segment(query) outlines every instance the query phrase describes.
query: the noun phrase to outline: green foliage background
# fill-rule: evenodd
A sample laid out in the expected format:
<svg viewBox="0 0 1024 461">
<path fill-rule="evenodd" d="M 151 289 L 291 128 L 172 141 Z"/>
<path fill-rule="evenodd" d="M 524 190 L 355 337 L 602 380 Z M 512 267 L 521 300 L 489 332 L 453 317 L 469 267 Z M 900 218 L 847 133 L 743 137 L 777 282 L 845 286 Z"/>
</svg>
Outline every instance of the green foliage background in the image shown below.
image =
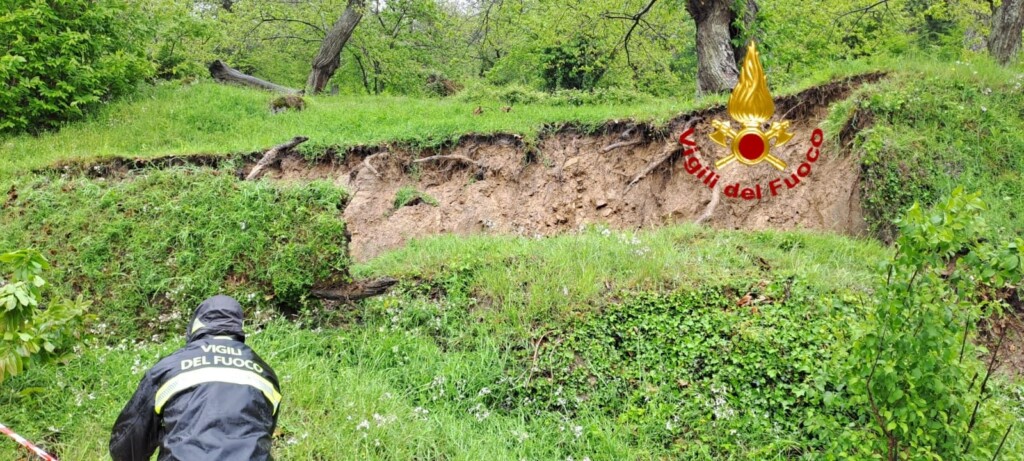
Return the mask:
<svg viewBox="0 0 1024 461">
<path fill-rule="evenodd" d="M 105 433 L 144 368 L 179 345 L 184 319 L 202 298 L 223 291 L 245 304 L 250 342 L 277 368 L 287 395 L 274 449 L 281 459 L 853 459 L 886 457 L 891 434 L 898 434 L 904 459 L 992 459 L 1004 433 L 1003 459 L 1017 459 L 1024 450 L 1024 432 L 1010 426 L 1024 417 L 1021 379 L 999 375 L 982 383 L 986 350 L 975 327 L 1007 306 L 993 301 L 996 290 L 1020 294 L 1024 205 L 1021 68 L 997 68 L 982 55 L 993 2 L 915 0 L 810 2 L 763 0 L 753 25 L 733 24 L 757 41 L 775 95 L 868 70 L 889 74 L 829 109 L 830 155 L 854 155 L 861 169 L 865 213 L 878 241 L 792 232 L 730 232 L 686 225 L 635 233 L 595 227 L 552 239 L 442 236 L 423 240 L 355 267 L 348 260 L 342 212 L 348 193 L 330 183 L 238 182 L 238 156 L 215 157 L 216 167 L 113 172 L 55 167 L 55 162 L 110 157 L 249 153 L 301 133 L 312 138 L 301 150 L 309 158 L 361 144 L 397 143 L 434 148 L 468 133 L 512 132 L 530 142 L 567 122 L 588 133 L 610 118 L 631 117 L 660 123 L 682 112 L 724 101 L 721 95 L 694 101 L 695 30 L 681 0 L 660 0 L 644 18 L 633 18 L 650 0 L 370 0 L 333 79 L 341 94 L 309 97 L 305 112 L 269 115 L 265 93 L 207 82 L 206 63 L 219 58 L 250 74 L 300 88 L 321 38 L 347 4 L 346 0 L 216 2 L 203 0 L 15 0 L 0 6 L 0 38 L 11 45 L 0 59 L 0 131 L 7 132 L 0 145 L 0 249 L 37 248 L 53 263 L 45 288 L 30 277 L 0 287 L 4 312 L 0 375 L 19 372 L 32 355 L 62 359 L 6 380 L 0 388 L 0 418 L 67 459 L 94 459 L 105 454 Z M 338 308 L 307 298 L 314 283 L 391 275 L 403 281 L 391 294 Z M 425 83 L 430 75 L 451 79 L 465 89 L 442 101 Z M 425 196 L 408 187 L 394 196 L 395 207 Z M 64 332 L 91 301 L 96 317 Z M 33 304 L 23 295 L 31 284 L 42 300 L 81 299 Z"/>
<path fill-rule="evenodd" d="M 145 56 L 143 43 L 146 27 L 136 7 L 119 0 L 8 0 L 0 8 L 0 43 L 5 44 L 0 60 L 0 132 L 28 130 L 36 132 L 57 126 L 66 120 L 79 118 L 97 105 L 135 89 L 135 83 L 151 75 L 152 66 Z"/>
<path fill-rule="evenodd" d="M 331 82 L 344 94 L 432 95 L 426 79 L 433 75 L 449 78 L 464 86 L 518 86 L 532 90 L 618 90 L 633 97 L 691 95 L 695 90 L 696 60 L 695 27 L 681 0 L 660 0 L 641 18 L 633 19 L 648 4 L 648 0 L 478 0 L 468 1 L 398 0 L 385 2 L 367 1 L 363 19 L 343 51 L 341 65 Z M 129 91 L 141 79 L 193 80 L 209 78 L 205 66 L 219 58 L 247 73 L 291 87 L 302 87 L 321 40 L 348 3 L 344 0 L 316 0 L 305 2 L 250 0 L 232 2 L 230 10 L 211 0 L 71 1 L 18 0 L 7 3 L 0 24 L 0 38 L 13 45 L 0 61 L 0 79 L 7 85 L 0 131 L 43 130 L 83 115 L 99 103 Z M 827 63 L 921 53 L 949 60 L 969 58 L 983 52 L 992 4 L 980 0 L 931 2 L 900 0 L 872 3 L 850 0 L 823 3 L 788 0 L 761 0 L 753 25 L 734 24 L 743 37 L 757 40 L 772 85 L 788 85 L 817 72 Z M 736 1 L 736 11 L 746 3 Z"/>
</svg>

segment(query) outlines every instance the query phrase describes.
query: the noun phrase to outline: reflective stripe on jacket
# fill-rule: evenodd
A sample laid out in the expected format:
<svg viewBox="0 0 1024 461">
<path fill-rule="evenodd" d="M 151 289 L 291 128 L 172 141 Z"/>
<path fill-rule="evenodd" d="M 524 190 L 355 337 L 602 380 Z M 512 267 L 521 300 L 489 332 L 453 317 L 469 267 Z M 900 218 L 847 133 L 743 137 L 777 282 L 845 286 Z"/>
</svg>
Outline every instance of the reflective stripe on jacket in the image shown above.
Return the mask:
<svg viewBox="0 0 1024 461">
<path fill-rule="evenodd" d="M 144 375 L 136 391 L 117 419 L 110 439 L 110 452 L 113 460 L 149 460 L 153 452 L 159 447 L 158 461 L 200 461 L 269 460 L 272 434 L 276 425 L 281 396 L 279 382 L 272 368 L 244 343 L 241 306 L 232 297 L 216 296 L 205 301 L 198 307 L 188 326 L 185 346 L 159 362 Z"/>
</svg>

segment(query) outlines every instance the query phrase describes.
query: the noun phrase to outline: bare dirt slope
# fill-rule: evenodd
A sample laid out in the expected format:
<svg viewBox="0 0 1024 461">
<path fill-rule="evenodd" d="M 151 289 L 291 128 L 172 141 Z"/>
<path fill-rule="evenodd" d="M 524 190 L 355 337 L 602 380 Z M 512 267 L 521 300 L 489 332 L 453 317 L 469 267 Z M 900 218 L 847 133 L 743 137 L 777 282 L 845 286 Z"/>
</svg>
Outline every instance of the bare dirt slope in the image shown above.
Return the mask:
<svg viewBox="0 0 1024 461">
<path fill-rule="evenodd" d="M 537 145 L 529 146 L 513 135 L 467 136 L 451 147 L 428 152 L 391 146 L 357 149 L 312 163 L 298 156 L 287 157 L 266 176 L 284 181 L 329 179 L 353 192 L 344 216 L 351 233 L 351 254 L 355 260 L 365 260 L 416 237 L 445 233 L 494 233 L 541 236 L 576 230 L 589 224 L 602 223 L 621 229 L 637 229 L 695 220 L 706 211 L 712 212 L 706 223 L 722 229 L 813 229 L 855 235 L 866 232 L 860 202 L 858 162 L 835 146 L 825 146 L 811 173 L 794 189 L 783 188 L 777 196 L 750 201 L 722 196 L 712 208 L 713 191 L 686 171 L 677 136 L 692 125 L 702 164 L 712 164 L 726 152 L 708 139 L 711 120 L 729 118 L 721 106 L 679 116 L 663 128 L 612 121 L 598 134 L 585 134 L 570 127 L 542 136 Z M 846 97 L 861 82 L 881 77 L 870 75 L 817 87 L 776 101 L 777 114 L 793 122 L 794 139 L 772 152 L 790 165 L 784 173 L 765 163 L 752 166 L 728 165 L 720 171 L 719 189 L 734 183 L 767 185 L 770 180 L 793 174 L 810 146 L 811 134 L 827 114 L 828 104 Z M 403 187 L 412 187 L 437 199 L 437 206 L 424 203 L 393 209 L 396 192 Z M 630 188 L 631 180 L 667 154 L 672 157 Z M 608 145 L 632 142 L 637 143 L 609 150 Z M 435 155 L 451 157 L 416 162 Z"/>
<path fill-rule="evenodd" d="M 844 147 L 825 143 L 809 174 L 791 189 L 783 185 L 775 197 L 766 190 L 772 180 L 792 177 L 811 146 L 812 133 L 825 118 L 831 103 L 847 98 L 858 85 L 882 78 L 883 74 L 868 74 L 819 86 L 776 100 L 776 119 L 790 120 L 795 138 L 771 152 L 789 165 L 781 172 L 765 162 L 748 167 L 735 162 L 720 169 L 717 193 L 686 171 L 687 158 L 677 138 L 691 126 L 695 131 L 691 138 L 701 150 L 692 155 L 710 167 L 728 151 L 710 141 L 711 120 L 729 120 L 723 105 L 677 116 L 664 127 L 624 121 L 610 121 L 595 133 L 570 126 L 545 133 L 531 146 L 515 135 L 470 135 L 447 147 L 426 150 L 393 145 L 355 147 L 342 152 L 330 151 L 314 162 L 292 153 L 267 169 L 264 178 L 281 181 L 330 180 L 352 192 L 343 215 L 351 235 L 350 254 L 361 262 L 414 238 L 445 233 L 468 234 L 485 233 L 542 236 L 575 231 L 587 225 L 602 223 L 618 229 L 639 229 L 697 220 L 722 229 L 812 229 L 858 236 L 867 232 L 860 201 L 860 165 Z M 182 165 L 219 166 L 225 157 L 192 156 L 151 159 L 115 159 L 89 165 L 59 165 L 53 169 L 66 173 L 76 168 L 91 176 L 115 176 L 146 168 Z M 439 204 L 418 203 L 394 209 L 396 192 L 408 186 L 435 198 Z M 738 183 L 744 186 L 762 185 L 762 198 L 758 201 L 726 197 L 726 186 Z M 860 120 L 829 139 L 840 139 L 871 121 Z M 238 177 L 244 178 L 260 155 L 249 155 Z"/>
</svg>

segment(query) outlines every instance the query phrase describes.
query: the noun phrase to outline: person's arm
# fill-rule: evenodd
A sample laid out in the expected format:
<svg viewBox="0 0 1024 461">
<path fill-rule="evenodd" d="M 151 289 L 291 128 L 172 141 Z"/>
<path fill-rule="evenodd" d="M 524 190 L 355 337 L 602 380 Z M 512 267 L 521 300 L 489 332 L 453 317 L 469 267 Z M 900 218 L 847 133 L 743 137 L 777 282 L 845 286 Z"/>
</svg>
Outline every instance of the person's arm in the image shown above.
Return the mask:
<svg viewBox="0 0 1024 461">
<path fill-rule="evenodd" d="M 155 383 L 151 376 L 151 372 L 147 372 L 143 377 L 136 391 L 118 417 L 112 431 L 109 447 L 111 457 L 115 461 L 148 461 L 158 445 L 158 434 L 159 420 L 154 408 L 155 390 Z"/>
</svg>

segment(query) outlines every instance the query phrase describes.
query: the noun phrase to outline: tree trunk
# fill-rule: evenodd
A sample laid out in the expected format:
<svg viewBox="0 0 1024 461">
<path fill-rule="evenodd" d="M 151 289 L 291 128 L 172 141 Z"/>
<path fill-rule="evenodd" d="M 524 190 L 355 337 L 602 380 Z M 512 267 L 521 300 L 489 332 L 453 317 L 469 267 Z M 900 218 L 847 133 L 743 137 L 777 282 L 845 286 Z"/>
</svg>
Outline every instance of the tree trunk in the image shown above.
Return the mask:
<svg viewBox="0 0 1024 461">
<path fill-rule="evenodd" d="M 362 11 L 365 5 L 365 0 L 349 0 L 345 10 L 324 39 L 318 52 L 312 63 L 312 68 L 308 78 L 306 86 L 315 94 L 320 93 L 340 65 L 340 54 L 362 17 Z"/>
<path fill-rule="evenodd" d="M 732 90 L 738 81 L 738 70 L 731 40 L 730 27 L 734 14 L 731 9 L 732 0 L 687 0 L 686 7 L 696 24 L 696 44 L 698 61 L 697 84 L 698 95 Z"/>
<path fill-rule="evenodd" d="M 992 29 L 988 39 L 988 48 L 991 55 L 1002 65 L 1007 65 L 1015 59 L 1021 48 L 1022 40 L 1022 30 L 1024 30 L 1024 0 L 1003 0 L 1001 5 L 995 10 L 992 20 Z"/>
<path fill-rule="evenodd" d="M 284 93 L 299 93 L 299 90 L 297 90 L 282 86 L 248 75 L 230 67 L 221 61 L 217 60 L 210 64 L 208 68 L 212 77 L 218 81 L 234 83 Z"/>
</svg>

